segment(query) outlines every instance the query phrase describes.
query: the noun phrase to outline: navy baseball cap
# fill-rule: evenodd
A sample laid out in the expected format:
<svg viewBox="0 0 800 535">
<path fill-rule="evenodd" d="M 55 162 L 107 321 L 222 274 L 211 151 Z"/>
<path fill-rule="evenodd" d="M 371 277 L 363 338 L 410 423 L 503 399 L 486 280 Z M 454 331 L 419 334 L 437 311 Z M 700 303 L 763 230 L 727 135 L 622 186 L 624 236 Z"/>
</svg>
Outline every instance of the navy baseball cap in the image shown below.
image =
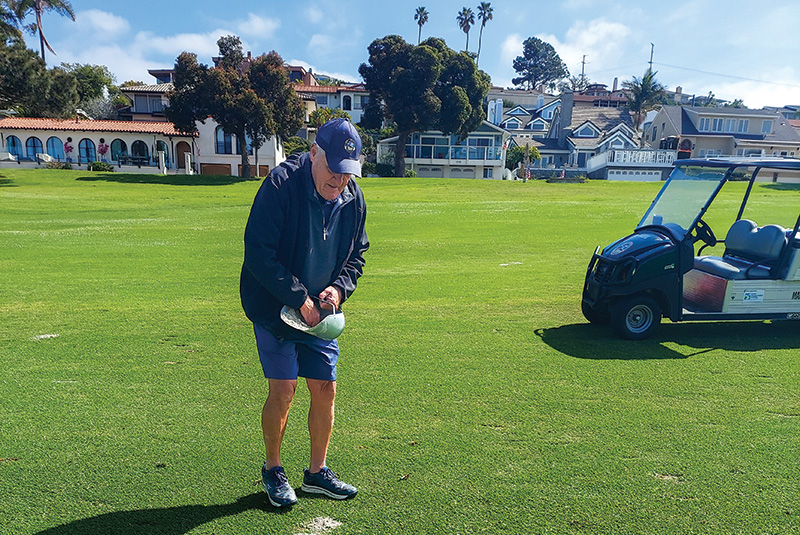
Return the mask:
<svg viewBox="0 0 800 535">
<path fill-rule="evenodd" d="M 359 158 L 361 153 L 361 139 L 354 125 L 349 120 L 338 118 L 327 122 L 318 129 L 315 143 L 325 151 L 326 159 L 329 169 L 334 173 L 352 174 L 361 178 L 361 166 Z"/>
</svg>

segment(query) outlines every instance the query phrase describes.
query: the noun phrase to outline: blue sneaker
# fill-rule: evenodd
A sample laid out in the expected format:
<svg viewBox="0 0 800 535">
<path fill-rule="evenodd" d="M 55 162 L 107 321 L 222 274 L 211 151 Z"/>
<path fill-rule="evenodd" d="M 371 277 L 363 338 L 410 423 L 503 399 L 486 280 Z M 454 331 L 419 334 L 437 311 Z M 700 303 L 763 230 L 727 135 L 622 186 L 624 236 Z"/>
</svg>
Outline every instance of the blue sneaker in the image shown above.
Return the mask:
<svg viewBox="0 0 800 535">
<path fill-rule="evenodd" d="M 323 467 L 320 472 L 312 473 L 307 469 L 304 470 L 304 478 L 301 486 L 301 490 L 308 493 L 322 494 L 334 499 L 342 500 L 350 498 L 356 495 L 357 489 L 353 486 L 340 481 L 335 473 L 327 467 Z"/>
<path fill-rule="evenodd" d="M 277 466 L 267 471 L 266 464 L 262 468 L 262 484 L 271 504 L 276 507 L 286 507 L 291 506 L 297 503 L 296 493 L 289 483 L 283 467 Z"/>
</svg>

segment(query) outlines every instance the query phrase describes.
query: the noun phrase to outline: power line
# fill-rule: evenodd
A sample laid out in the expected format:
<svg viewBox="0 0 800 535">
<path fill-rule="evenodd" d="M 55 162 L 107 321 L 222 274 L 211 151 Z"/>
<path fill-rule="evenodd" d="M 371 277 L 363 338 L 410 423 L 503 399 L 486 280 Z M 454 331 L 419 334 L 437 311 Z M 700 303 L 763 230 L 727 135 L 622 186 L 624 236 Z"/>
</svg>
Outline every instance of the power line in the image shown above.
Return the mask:
<svg viewBox="0 0 800 535">
<path fill-rule="evenodd" d="M 744 77 L 707 71 L 685 67 L 654 62 L 655 65 L 678 69 L 695 72 L 699 73 L 724 77 L 766 84 L 777 85 L 795 88 L 800 88 L 800 85 L 784 83 L 780 82 L 768 81 Z"/>
</svg>

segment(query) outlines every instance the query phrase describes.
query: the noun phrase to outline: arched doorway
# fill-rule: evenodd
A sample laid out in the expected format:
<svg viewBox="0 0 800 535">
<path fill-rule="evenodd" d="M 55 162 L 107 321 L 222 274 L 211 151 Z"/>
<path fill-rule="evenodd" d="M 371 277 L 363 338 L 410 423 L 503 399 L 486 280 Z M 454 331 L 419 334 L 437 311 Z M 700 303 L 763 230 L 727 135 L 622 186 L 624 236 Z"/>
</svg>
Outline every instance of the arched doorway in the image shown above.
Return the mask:
<svg viewBox="0 0 800 535">
<path fill-rule="evenodd" d="M 191 155 L 191 148 L 189 144 L 185 141 L 181 141 L 177 143 L 175 150 L 177 166 L 180 169 L 185 169 L 185 154 L 190 153 Z"/>
</svg>

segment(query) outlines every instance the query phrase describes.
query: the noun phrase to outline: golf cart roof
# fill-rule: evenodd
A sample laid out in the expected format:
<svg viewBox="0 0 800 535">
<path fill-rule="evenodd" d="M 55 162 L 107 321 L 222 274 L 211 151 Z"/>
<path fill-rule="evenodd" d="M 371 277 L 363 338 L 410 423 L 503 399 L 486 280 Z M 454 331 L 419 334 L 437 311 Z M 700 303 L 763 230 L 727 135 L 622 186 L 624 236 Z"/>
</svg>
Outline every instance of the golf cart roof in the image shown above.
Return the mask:
<svg viewBox="0 0 800 535">
<path fill-rule="evenodd" d="M 677 160 L 674 166 L 696 166 L 717 167 L 730 168 L 746 166 L 772 169 L 795 170 L 800 170 L 800 159 L 790 158 L 777 158 L 729 157 L 731 158 L 686 159 L 684 160 Z"/>
</svg>

